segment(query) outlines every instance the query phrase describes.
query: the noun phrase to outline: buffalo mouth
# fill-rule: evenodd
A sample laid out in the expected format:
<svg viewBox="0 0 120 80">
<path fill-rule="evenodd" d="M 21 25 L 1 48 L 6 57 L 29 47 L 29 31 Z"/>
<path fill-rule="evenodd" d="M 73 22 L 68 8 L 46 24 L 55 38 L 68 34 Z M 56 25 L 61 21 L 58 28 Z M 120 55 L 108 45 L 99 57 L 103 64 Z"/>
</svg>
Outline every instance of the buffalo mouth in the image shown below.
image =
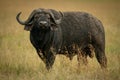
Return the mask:
<svg viewBox="0 0 120 80">
<path fill-rule="evenodd" d="M 50 29 L 50 26 L 48 25 L 38 25 L 37 28 L 42 30 L 46 30 Z"/>
</svg>

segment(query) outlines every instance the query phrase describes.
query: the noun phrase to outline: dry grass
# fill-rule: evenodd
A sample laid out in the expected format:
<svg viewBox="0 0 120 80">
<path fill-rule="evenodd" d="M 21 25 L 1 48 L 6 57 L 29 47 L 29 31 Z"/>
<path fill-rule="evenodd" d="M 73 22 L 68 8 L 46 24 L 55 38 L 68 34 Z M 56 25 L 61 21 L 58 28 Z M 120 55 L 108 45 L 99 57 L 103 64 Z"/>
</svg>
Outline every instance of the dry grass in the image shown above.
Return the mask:
<svg viewBox="0 0 120 80">
<path fill-rule="evenodd" d="M 101 1 L 97 2 L 96 0 L 92 0 L 92 2 L 83 1 L 75 0 L 65 0 L 67 1 L 61 0 L 38 0 L 34 1 L 24 0 L 11 0 L 2 0 L 0 3 L 0 12 L 1 10 L 0 17 L 0 80 L 120 80 L 120 75 L 119 77 L 120 71 L 120 42 L 120 14 L 119 15 L 120 11 L 119 12 L 120 7 L 119 3 L 120 3 L 118 0 L 114 0 L 117 2 L 110 1 L 112 2 L 106 2 L 109 0 L 107 0 L 103 2 Z M 106 53 L 108 60 L 108 70 L 104 71 L 101 70 L 96 58 L 90 59 L 88 57 L 89 61 L 89 62 L 88 66 L 81 65 L 80 69 L 79 67 L 78 69 L 76 57 L 75 56 L 73 61 L 69 61 L 69 59 L 64 56 L 58 55 L 56 59 L 55 63 L 51 71 L 48 72 L 45 68 L 44 64 L 43 63 L 39 58 L 36 53 L 35 49 L 32 46 L 29 40 L 29 32 L 24 31 L 22 26 L 18 24 L 15 18 L 17 13 L 20 11 L 24 12 L 23 13 L 22 18 L 26 19 L 32 10 L 39 7 L 48 8 L 52 8 L 57 10 L 66 11 L 85 11 L 91 13 L 99 18 L 103 23 L 105 27 L 106 35 Z"/>
</svg>

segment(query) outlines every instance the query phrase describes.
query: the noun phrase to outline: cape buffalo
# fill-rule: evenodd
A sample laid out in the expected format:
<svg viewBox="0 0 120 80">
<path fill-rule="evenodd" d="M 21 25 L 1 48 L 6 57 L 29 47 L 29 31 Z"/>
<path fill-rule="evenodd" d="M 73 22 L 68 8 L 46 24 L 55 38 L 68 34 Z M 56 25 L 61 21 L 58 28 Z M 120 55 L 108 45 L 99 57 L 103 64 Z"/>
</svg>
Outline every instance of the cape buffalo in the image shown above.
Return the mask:
<svg viewBox="0 0 120 80">
<path fill-rule="evenodd" d="M 32 11 L 32 12 L 26 21 L 22 21 L 19 19 L 21 12 L 17 14 L 16 18 L 19 23 L 26 26 L 23 28 L 28 31 L 30 31 L 30 40 L 32 44 L 35 48 L 39 56 L 46 65 L 46 68 L 49 70 L 52 66 L 55 60 L 56 53 L 57 54 L 64 54 L 65 51 L 68 51 L 68 55 L 72 60 L 73 53 L 76 53 L 78 56 L 78 60 L 81 53 L 82 51 L 82 55 L 88 55 L 92 57 L 92 54 L 91 47 L 88 47 L 91 46 L 95 49 L 94 50 L 96 57 L 102 68 L 106 68 L 107 66 L 107 59 L 105 53 L 105 35 L 104 28 L 100 20 L 88 13 L 84 12 L 62 12 L 51 9 L 48 9 L 40 8 Z M 75 45 L 75 47 L 70 47 L 73 45 Z"/>
</svg>

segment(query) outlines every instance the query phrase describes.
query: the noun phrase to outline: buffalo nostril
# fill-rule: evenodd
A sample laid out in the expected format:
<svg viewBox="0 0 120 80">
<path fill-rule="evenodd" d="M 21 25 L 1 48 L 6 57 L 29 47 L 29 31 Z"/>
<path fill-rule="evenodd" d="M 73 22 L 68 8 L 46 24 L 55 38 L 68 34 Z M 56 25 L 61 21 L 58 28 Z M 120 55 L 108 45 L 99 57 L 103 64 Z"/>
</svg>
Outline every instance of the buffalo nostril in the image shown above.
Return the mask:
<svg viewBox="0 0 120 80">
<path fill-rule="evenodd" d="M 45 21 L 40 21 L 39 25 L 40 23 L 40 25 L 44 25 L 48 23 Z"/>
</svg>

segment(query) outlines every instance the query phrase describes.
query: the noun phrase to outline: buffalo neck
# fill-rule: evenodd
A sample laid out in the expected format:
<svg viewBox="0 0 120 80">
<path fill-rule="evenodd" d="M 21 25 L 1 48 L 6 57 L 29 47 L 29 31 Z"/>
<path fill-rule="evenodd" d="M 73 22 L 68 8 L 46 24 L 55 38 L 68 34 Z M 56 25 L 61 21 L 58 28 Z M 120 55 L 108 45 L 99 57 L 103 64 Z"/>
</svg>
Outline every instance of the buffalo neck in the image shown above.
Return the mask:
<svg viewBox="0 0 120 80">
<path fill-rule="evenodd" d="M 35 28 L 33 28 L 30 32 L 30 36 L 34 39 L 35 43 L 35 44 L 39 45 L 38 48 L 40 49 L 44 49 L 42 50 L 46 49 L 49 49 L 51 44 L 52 44 L 54 35 L 54 32 L 50 30 L 47 29 L 47 30 Z"/>
</svg>

